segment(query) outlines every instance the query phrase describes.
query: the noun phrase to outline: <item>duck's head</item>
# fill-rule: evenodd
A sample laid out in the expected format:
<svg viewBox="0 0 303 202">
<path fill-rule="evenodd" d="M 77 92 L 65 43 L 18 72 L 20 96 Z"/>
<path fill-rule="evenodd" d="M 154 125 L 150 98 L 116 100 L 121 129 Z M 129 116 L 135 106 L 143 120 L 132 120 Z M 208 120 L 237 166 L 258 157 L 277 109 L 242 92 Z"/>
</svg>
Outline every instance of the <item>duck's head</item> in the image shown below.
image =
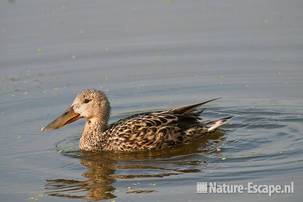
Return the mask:
<svg viewBox="0 0 303 202">
<path fill-rule="evenodd" d="M 110 107 L 109 102 L 105 94 L 101 91 L 93 89 L 86 89 L 79 93 L 75 98 L 73 102 L 69 108 L 62 114 L 57 118 L 46 126 L 47 127 L 42 128 L 42 131 L 46 131 L 60 128 L 81 118 L 85 118 L 88 121 L 98 121 L 106 124 L 108 120 L 110 111 Z"/>
</svg>

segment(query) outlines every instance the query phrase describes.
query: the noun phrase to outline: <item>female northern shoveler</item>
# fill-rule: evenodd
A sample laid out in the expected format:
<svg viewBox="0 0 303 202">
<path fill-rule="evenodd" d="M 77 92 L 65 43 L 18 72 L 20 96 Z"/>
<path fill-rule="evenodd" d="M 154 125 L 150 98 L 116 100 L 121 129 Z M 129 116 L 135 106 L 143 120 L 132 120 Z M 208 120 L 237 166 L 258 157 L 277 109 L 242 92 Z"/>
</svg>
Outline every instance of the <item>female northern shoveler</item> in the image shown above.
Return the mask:
<svg viewBox="0 0 303 202">
<path fill-rule="evenodd" d="M 80 141 L 80 149 L 87 151 L 102 151 L 129 152 L 151 150 L 157 150 L 167 148 L 171 148 L 176 146 L 193 142 L 211 132 L 227 122 L 231 117 L 227 117 L 213 121 L 206 122 L 202 122 L 199 117 L 200 113 L 204 110 L 197 110 L 200 106 L 217 99 L 214 99 L 192 105 L 184 106 L 163 111 L 159 111 L 136 114 L 124 119 L 118 121 L 108 126 L 108 121 L 110 114 L 110 104 L 105 94 L 99 90 L 87 89 L 78 94 L 67 111 L 41 130 L 44 131 L 60 128 L 81 118 L 86 118 L 86 123 Z"/>
</svg>

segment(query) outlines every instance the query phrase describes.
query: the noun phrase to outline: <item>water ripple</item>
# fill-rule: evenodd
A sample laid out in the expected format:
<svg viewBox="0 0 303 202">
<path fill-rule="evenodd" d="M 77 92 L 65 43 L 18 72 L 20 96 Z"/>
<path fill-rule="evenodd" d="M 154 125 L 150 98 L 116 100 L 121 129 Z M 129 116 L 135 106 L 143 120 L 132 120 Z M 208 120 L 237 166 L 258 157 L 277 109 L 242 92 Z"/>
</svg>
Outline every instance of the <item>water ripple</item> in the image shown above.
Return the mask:
<svg viewBox="0 0 303 202">
<path fill-rule="evenodd" d="M 79 137 L 71 137 L 57 143 L 57 150 L 62 154 L 69 157 L 78 158 L 86 170 L 83 174 L 86 180 L 80 181 L 69 179 L 51 179 L 47 181 L 46 188 L 47 192 L 51 195 L 64 196 L 77 192 L 97 192 L 93 189 L 98 184 L 106 188 L 100 190 L 98 197 L 109 198 L 113 197 L 114 191 L 113 182 L 126 180 L 131 183 L 135 184 L 139 182 L 144 185 L 152 179 L 164 178 L 167 180 L 181 180 L 190 179 L 194 176 L 198 179 L 225 181 L 242 179 L 261 178 L 265 176 L 274 176 L 290 170 L 296 171 L 303 170 L 302 148 L 301 147 L 303 139 L 300 133 L 302 126 L 298 123 L 303 119 L 303 115 L 298 113 L 287 113 L 274 109 L 238 108 L 232 108 L 211 108 L 204 114 L 209 118 L 219 117 L 223 114 L 233 115 L 234 119 L 224 128 L 224 133 L 219 133 L 197 144 L 167 151 L 126 154 L 117 155 L 108 153 L 97 154 L 89 154 L 80 152 L 78 148 Z M 147 189 L 140 187 L 131 188 L 127 193 L 146 193 L 156 191 L 155 189 Z M 129 115 L 128 113 L 116 116 L 121 117 Z"/>
</svg>

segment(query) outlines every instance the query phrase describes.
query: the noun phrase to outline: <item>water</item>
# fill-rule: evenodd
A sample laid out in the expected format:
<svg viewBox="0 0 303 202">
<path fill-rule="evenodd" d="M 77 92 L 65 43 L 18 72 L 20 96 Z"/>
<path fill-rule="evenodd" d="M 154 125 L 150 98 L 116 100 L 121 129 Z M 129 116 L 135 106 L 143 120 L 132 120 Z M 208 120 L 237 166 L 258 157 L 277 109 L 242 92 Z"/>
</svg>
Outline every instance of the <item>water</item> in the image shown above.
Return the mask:
<svg viewBox="0 0 303 202">
<path fill-rule="evenodd" d="M 302 122 L 303 118 L 303 66 L 303 40 L 302 1 L 246 1 L 234 0 L 226 2 L 204 1 L 94 1 L 16 1 L 0 1 L 0 129 L 0 201 L 77 201 L 81 200 L 152 201 L 186 201 L 217 200 L 232 201 L 238 200 L 259 201 L 301 201 L 303 182 Z M 40 129 L 65 109 L 71 102 L 76 93 L 83 88 L 101 88 L 110 98 L 112 109 L 111 122 L 138 112 L 163 109 L 217 97 L 223 98 L 209 105 L 203 117 L 211 119 L 229 115 L 235 116 L 222 132 L 189 147 L 182 147 L 175 151 L 125 155 L 101 154 L 95 155 L 78 152 L 78 142 L 84 121 L 80 121 L 64 128 L 42 136 Z M 276 184 L 295 183 L 295 193 L 269 196 L 257 194 L 196 194 L 197 181 L 210 181 L 234 183 L 245 183 L 253 181 L 263 184 Z"/>
</svg>

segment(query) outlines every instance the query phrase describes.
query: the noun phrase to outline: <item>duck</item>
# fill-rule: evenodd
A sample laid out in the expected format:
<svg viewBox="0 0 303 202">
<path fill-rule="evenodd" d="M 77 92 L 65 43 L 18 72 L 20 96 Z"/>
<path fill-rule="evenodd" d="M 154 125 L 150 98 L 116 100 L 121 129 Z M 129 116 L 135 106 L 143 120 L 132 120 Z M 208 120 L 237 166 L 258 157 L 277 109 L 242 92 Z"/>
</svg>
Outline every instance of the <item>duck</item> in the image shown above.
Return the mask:
<svg viewBox="0 0 303 202">
<path fill-rule="evenodd" d="M 207 103 L 217 100 L 218 98 L 208 100 L 194 104 L 163 110 L 139 113 L 130 116 L 108 125 L 111 109 L 109 100 L 103 91 L 95 89 L 85 89 L 80 92 L 65 112 L 51 122 L 45 127 L 41 129 L 44 132 L 60 128 L 82 118 L 85 119 L 85 125 L 79 143 L 80 150 L 90 152 L 100 152 L 104 151 L 111 152 L 135 152 L 155 150 L 169 149 L 196 142 L 201 138 L 216 131 L 220 127 L 233 117 L 230 116 L 211 121 L 203 121 L 200 116 L 204 109 L 200 107 Z"/>
</svg>

